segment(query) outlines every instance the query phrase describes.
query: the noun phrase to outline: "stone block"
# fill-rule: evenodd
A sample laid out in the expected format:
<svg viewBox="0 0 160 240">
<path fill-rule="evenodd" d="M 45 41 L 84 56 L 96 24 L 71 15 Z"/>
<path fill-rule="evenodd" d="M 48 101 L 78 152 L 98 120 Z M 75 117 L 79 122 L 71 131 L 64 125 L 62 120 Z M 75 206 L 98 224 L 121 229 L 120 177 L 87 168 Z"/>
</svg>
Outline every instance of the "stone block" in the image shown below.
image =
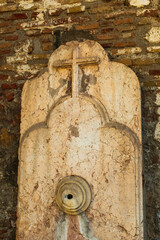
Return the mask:
<svg viewBox="0 0 160 240">
<path fill-rule="evenodd" d="M 127 33 L 129 32 L 125 33 L 122 33 L 123 40 L 124 39 L 134 37 L 134 33 L 129 33 L 131 32 Z"/>
<path fill-rule="evenodd" d="M 133 9 L 129 9 L 131 10 L 119 10 L 108 13 L 104 15 L 104 18 L 108 19 L 113 18 L 115 18 L 122 15 L 126 16 L 127 15 L 131 15 L 136 13 L 137 12 Z"/>
<path fill-rule="evenodd" d="M 116 56 L 121 55 L 128 55 L 137 54 L 142 52 L 142 49 L 139 47 L 127 47 L 129 48 L 119 49 L 114 49 L 110 51 L 110 54 L 113 55 L 118 55 Z"/>
<path fill-rule="evenodd" d="M 84 12 L 85 10 L 85 6 L 74 6 L 76 7 L 72 7 L 68 9 L 67 10 L 68 15 L 69 13 L 73 13 Z"/>
<path fill-rule="evenodd" d="M 0 12 L 6 12 L 15 11 L 17 9 L 17 5 L 15 4 L 11 5 L 8 5 L 0 6 Z"/>
<path fill-rule="evenodd" d="M 150 4 L 150 0 L 129 0 L 129 2 L 131 6 L 140 7 L 146 6 Z"/>
<path fill-rule="evenodd" d="M 152 53 L 160 52 L 160 46 L 149 46 L 151 47 L 147 47 L 147 52 Z"/>
<path fill-rule="evenodd" d="M 160 43 L 160 27 L 159 26 L 157 27 L 152 27 L 148 33 L 147 33 L 145 38 L 147 38 L 145 39 L 151 43 Z"/>
</svg>

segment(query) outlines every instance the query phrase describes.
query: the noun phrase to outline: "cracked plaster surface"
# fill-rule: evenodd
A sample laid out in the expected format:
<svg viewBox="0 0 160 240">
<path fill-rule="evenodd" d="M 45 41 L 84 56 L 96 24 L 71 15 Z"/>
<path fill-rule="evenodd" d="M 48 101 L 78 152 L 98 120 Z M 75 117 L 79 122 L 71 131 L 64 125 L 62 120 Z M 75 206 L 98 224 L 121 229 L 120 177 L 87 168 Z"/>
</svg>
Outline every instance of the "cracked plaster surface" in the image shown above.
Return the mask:
<svg viewBox="0 0 160 240">
<path fill-rule="evenodd" d="M 49 63 L 49 70 L 40 77 L 26 83 L 23 90 L 22 101 L 21 141 L 19 151 L 19 173 L 18 182 L 19 186 L 17 232 L 17 240 L 23 239 L 28 240 L 44 239 L 48 240 L 53 239 L 71 239 L 71 236 L 68 217 L 63 217 L 55 202 L 55 188 L 61 178 L 71 175 L 78 175 L 86 179 L 91 187 L 93 197 L 91 204 L 85 214 L 81 214 L 78 218 L 79 230 L 77 230 L 77 240 L 85 239 L 96 240 L 116 239 L 143 240 L 141 170 L 141 123 L 140 90 L 137 77 L 130 69 L 119 63 L 110 62 L 103 48 L 97 43 L 92 41 L 79 42 L 71 42 L 61 46 L 52 54 Z M 77 66 L 75 57 L 71 67 L 56 67 L 57 61 L 63 65 L 65 61 L 73 59 L 74 49 L 78 49 L 77 59 L 83 59 L 95 57 L 99 59 L 98 64 L 91 63 Z"/>
</svg>

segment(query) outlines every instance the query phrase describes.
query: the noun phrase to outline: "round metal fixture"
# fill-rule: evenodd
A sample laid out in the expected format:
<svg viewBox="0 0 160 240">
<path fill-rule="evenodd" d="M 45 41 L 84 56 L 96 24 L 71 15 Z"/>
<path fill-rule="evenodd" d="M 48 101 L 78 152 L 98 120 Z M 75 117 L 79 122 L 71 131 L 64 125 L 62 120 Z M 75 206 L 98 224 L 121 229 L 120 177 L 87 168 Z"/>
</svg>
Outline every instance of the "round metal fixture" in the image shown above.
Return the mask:
<svg viewBox="0 0 160 240">
<path fill-rule="evenodd" d="M 83 178 L 79 176 L 73 175 L 75 176 L 68 176 L 64 178 L 58 183 L 55 194 L 56 198 L 56 202 L 60 209 L 64 212 L 71 215 L 77 215 L 83 212 L 89 207 L 91 200 L 92 195 L 91 194 L 91 190 L 89 185 L 87 181 Z"/>
</svg>

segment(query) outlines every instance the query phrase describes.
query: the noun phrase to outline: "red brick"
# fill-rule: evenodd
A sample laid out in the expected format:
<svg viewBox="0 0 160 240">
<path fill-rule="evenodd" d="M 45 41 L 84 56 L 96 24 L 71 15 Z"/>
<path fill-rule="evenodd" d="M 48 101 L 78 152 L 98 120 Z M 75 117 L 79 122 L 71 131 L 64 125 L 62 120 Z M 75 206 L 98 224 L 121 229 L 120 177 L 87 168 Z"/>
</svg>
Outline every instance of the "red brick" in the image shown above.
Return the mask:
<svg viewBox="0 0 160 240">
<path fill-rule="evenodd" d="M 9 84 L 5 83 L 1 85 L 1 88 L 4 89 L 17 89 L 18 88 L 17 84 L 13 83 L 15 84 Z"/>
<path fill-rule="evenodd" d="M 0 233 L 7 233 L 7 230 L 0 230 Z M 1 106 L 2 106 L 2 105 L 1 104 Z"/>
<path fill-rule="evenodd" d="M 99 25 L 98 23 L 92 23 L 94 24 L 85 25 L 87 24 L 81 25 L 79 25 L 75 27 L 77 30 L 87 30 L 96 29 L 100 26 Z"/>
<path fill-rule="evenodd" d="M 0 239 L 5 239 L 5 236 L 4 235 L 0 235 Z"/>
<path fill-rule="evenodd" d="M 150 58 L 144 59 L 139 58 L 137 59 L 133 59 L 133 65 L 138 66 L 145 66 L 153 64 L 153 59 L 148 59 Z"/>
<path fill-rule="evenodd" d="M 48 43 L 52 41 L 49 37 L 42 39 L 42 43 Z"/>
<path fill-rule="evenodd" d="M 22 84 L 19 84 L 19 88 L 22 89 L 23 89 L 24 83 L 20 83 Z"/>
<path fill-rule="evenodd" d="M 10 85 L 5 83 L 1 85 L 1 88 L 4 89 L 10 89 Z"/>
<path fill-rule="evenodd" d="M 18 87 L 19 86 L 15 83 L 14 83 L 10 85 L 11 87 L 11 89 L 17 89 Z"/>
<path fill-rule="evenodd" d="M 137 44 L 133 41 L 128 41 L 130 42 L 120 42 L 116 43 L 112 46 L 120 48 L 119 47 L 121 48 L 122 47 L 135 47 L 136 45 Z"/>
<path fill-rule="evenodd" d="M 152 75 L 160 75 L 160 70 L 158 69 L 154 69 L 156 70 L 149 70 L 149 74 Z"/>
<path fill-rule="evenodd" d="M 9 93 L 6 97 L 7 101 L 9 102 L 13 100 L 14 98 L 14 93 Z"/>
<path fill-rule="evenodd" d="M 87 16 L 83 16 L 85 17 L 71 17 L 71 23 L 77 23 L 82 24 L 80 23 L 85 23 L 91 20 L 91 18 Z M 67 20 L 68 20 L 68 19 L 67 18 Z"/>
<path fill-rule="evenodd" d="M 27 14 L 23 13 L 15 13 L 17 14 L 13 14 L 11 18 L 11 19 L 15 20 L 22 19 L 27 19 L 28 18 Z"/>
<path fill-rule="evenodd" d="M 104 28 L 106 29 L 102 29 L 101 32 L 103 34 L 110 32 L 114 30 L 114 28 Z"/>
<path fill-rule="evenodd" d="M 20 29 L 22 29 L 22 23 L 18 23 L 17 26 L 18 31 Z"/>
<path fill-rule="evenodd" d="M 6 21 L 1 23 L 0 22 L 0 27 L 7 27 L 11 25 L 13 23 L 10 21 Z"/>
<path fill-rule="evenodd" d="M 42 46 L 43 51 L 46 51 L 53 50 L 53 43 L 43 43 Z"/>
<path fill-rule="evenodd" d="M 2 104 L 0 104 L 0 111 L 3 112 L 4 110 L 4 108 Z M 2 233 L 6 233 L 2 231 L 6 231 L 4 230 L 0 230 L 0 235 Z"/>
<path fill-rule="evenodd" d="M 113 45 L 113 43 L 101 43 L 101 46 L 104 48 L 111 48 Z"/>
<path fill-rule="evenodd" d="M 117 39 L 118 37 L 118 35 L 116 34 L 109 35 L 105 35 L 101 34 L 103 35 L 99 35 L 98 34 L 97 39 L 102 40 L 108 40 Z"/>
<path fill-rule="evenodd" d="M 49 15 L 52 16 L 58 16 L 62 13 L 63 9 L 59 9 L 57 10 L 52 12 L 51 10 L 49 13 Z"/>
<path fill-rule="evenodd" d="M 130 24 L 134 22 L 134 18 L 124 18 L 122 19 L 114 20 L 114 24 L 117 25 L 126 24 Z"/>
<path fill-rule="evenodd" d="M 117 59 L 114 61 L 121 63 L 122 63 L 127 66 L 131 66 L 132 64 L 132 63 L 131 59 L 123 58 L 125 59 Z"/>
<path fill-rule="evenodd" d="M 112 26 L 112 21 L 101 21 L 100 24 L 101 27 L 107 27 L 108 28 Z"/>
<path fill-rule="evenodd" d="M 14 41 L 18 39 L 18 35 L 10 35 L 5 37 L 5 41 Z"/>
<path fill-rule="evenodd" d="M 5 50 L 1 50 L 0 52 L 0 55 L 7 54 L 11 52 L 11 50 L 9 49 Z"/>
<path fill-rule="evenodd" d="M 38 14 L 40 13 L 37 12 L 32 12 L 31 17 L 32 19 L 36 19 Z"/>
<path fill-rule="evenodd" d="M 158 17 L 159 16 L 158 11 L 159 10 L 153 9 L 146 9 L 146 10 L 142 12 L 139 16 L 146 17 L 150 16 L 153 17 Z"/>
<path fill-rule="evenodd" d="M 4 74 L 0 74 L 0 80 L 7 80 L 9 76 Z"/>
<path fill-rule="evenodd" d="M 68 18 L 56 18 L 58 19 L 53 19 L 53 25 L 58 26 L 56 25 L 67 24 L 68 22 Z"/>
<path fill-rule="evenodd" d="M 0 49 L 3 49 L 6 48 L 4 49 L 9 48 L 13 45 L 10 43 L 4 43 L 0 44 Z"/>
<path fill-rule="evenodd" d="M 53 30 L 52 29 L 44 28 L 42 31 L 43 34 L 52 34 Z"/>
</svg>

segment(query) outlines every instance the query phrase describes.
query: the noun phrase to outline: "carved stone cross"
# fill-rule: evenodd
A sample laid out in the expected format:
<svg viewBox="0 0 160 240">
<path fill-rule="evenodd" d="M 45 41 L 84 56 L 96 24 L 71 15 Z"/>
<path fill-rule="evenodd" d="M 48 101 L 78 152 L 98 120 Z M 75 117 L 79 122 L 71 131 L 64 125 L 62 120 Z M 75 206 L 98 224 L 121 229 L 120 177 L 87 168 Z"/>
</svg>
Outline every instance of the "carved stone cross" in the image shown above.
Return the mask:
<svg viewBox="0 0 160 240">
<path fill-rule="evenodd" d="M 56 61 L 52 66 L 52 67 L 57 68 L 72 68 L 72 98 L 76 98 L 79 94 L 79 66 L 86 65 L 95 64 L 99 64 L 100 60 L 98 57 L 93 57 L 79 58 L 79 54 L 78 50 L 79 50 L 77 46 L 73 51 L 73 59 L 71 59 L 60 61 Z"/>
</svg>

